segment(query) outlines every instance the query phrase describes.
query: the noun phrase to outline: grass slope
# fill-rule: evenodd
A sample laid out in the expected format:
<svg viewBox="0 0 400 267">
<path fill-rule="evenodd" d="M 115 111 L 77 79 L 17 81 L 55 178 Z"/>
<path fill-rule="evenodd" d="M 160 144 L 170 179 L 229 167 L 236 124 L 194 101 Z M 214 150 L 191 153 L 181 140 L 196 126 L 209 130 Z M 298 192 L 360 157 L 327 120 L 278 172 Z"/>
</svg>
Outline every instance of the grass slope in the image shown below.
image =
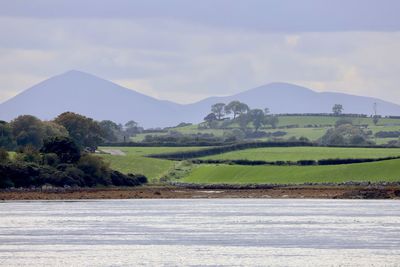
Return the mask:
<svg viewBox="0 0 400 267">
<path fill-rule="evenodd" d="M 99 150 L 106 149 L 120 150 L 127 155 L 118 155 L 100 154 L 106 161 L 110 163 L 111 168 L 120 171 L 124 173 L 138 173 L 143 174 L 151 180 L 157 179 L 161 177 L 169 171 L 173 166 L 174 162 L 167 160 L 158 159 L 150 158 L 145 157 L 146 155 L 158 153 L 162 153 L 193 150 L 202 149 L 197 147 L 100 147 Z"/>
<path fill-rule="evenodd" d="M 340 117 L 328 116 L 279 116 L 279 122 L 278 126 L 299 125 L 299 127 L 303 127 L 307 125 L 334 125 L 339 118 Z M 374 126 L 372 118 L 364 118 L 346 117 L 352 120 L 354 124 L 359 125 L 365 125 Z M 381 118 L 377 124 L 381 126 L 386 125 L 400 125 L 400 119 Z"/>
<path fill-rule="evenodd" d="M 389 161 L 343 165 L 321 166 L 250 166 L 228 165 L 200 165 L 194 168 L 190 174 L 179 181 L 182 182 L 206 184 L 219 184 L 223 183 L 230 184 L 287 184 L 316 183 L 331 182 L 336 183 L 350 181 L 400 181 L 400 160 L 387 160 Z"/>
<path fill-rule="evenodd" d="M 258 148 L 235 151 L 209 156 L 203 157 L 203 159 L 235 160 L 243 159 L 250 160 L 276 161 L 280 160 L 287 161 L 310 160 L 346 158 L 380 158 L 392 156 L 400 156 L 400 148 L 387 149 L 385 148 L 343 148 L 321 147 L 273 147 L 269 148 Z"/>
</svg>

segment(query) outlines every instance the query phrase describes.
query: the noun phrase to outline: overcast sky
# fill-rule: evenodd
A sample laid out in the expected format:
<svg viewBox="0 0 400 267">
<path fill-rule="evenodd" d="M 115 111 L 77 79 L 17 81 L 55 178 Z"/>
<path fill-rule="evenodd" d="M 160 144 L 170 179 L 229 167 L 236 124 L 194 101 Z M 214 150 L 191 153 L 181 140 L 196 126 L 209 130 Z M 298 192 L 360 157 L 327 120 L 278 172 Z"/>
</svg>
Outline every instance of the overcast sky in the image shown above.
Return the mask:
<svg viewBox="0 0 400 267">
<path fill-rule="evenodd" d="M 78 0 L 74 1 L 40 0 L 0 0 L 0 102 L 4 101 L 38 82 L 55 75 L 74 69 L 91 73 L 151 96 L 183 103 L 193 102 L 212 95 L 227 95 L 272 82 L 287 82 L 305 86 L 318 91 L 333 91 L 377 97 L 400 104 L 400 1 L 394 0 L 233 0 L 162 0 L 124 1 Z"/>
</svg>

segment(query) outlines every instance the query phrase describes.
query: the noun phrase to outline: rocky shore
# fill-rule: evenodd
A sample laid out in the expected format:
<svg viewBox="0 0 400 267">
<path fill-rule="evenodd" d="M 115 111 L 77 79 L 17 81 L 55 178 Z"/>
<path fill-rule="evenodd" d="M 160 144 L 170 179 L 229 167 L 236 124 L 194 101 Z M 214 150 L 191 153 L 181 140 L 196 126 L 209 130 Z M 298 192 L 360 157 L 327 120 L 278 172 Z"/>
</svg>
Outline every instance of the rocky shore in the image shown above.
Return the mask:
<svg viewBox="0 0 400 267">
<path fill-rule="evenodd" d="M 0 200 L 67 200 L 90 199 L 180 199 L 211 198 L 308 198 L 331 199 L 400 199 L 400 186 L 397 184 L 368 184 L 362 185 L 358 184 L 334 185 L 320 185 L 285 185 L 234 186 L 220 185 L 184 185 L 172 185 L 150 186 L 128 187 L 88 188 L 55 188 L 51 187 L 23 189 L 9 189 L 0 191 Z"/>
</svg>

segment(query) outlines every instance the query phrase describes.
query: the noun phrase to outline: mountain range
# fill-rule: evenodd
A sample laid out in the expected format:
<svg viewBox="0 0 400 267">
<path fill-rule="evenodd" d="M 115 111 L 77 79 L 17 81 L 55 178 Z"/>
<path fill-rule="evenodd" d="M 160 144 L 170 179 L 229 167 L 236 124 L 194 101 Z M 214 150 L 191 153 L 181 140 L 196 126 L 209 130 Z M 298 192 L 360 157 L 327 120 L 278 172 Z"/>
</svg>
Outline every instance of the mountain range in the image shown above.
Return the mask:
<svg viewBox="0 0 400 267">
<path fill-rule="evenodd" d="M 227 103 L 233 100 L 238 100 L 247 104 L 252 108 L 263 108 L 268 107 L 272 113 L 330 113 L 334 104 L 342 104 L 346 113 L 372 114 L 375 102 L 380 115 L 400 115 L 400 105 L 374 98 L 341 93 L 323 92 L 316 92 L 308 88 L 286 83 L 272 83 L 229 96 L 219 97 L 210 97 L 192 104 L 180 104 L 151 97 L 84 72 L 73 70 L 48 79 L 26 90 L 12 98 L 0 104 L 0 120 L 9 121 L 21 114 L 30 114 L 45 120 L 49 120 L 66 111 L 73 111 L 98 120 L 108 119 L 120 123 L 124 123 L 133 119 L 146 128 L 172 126 L 182 122 L 198 123 L 209 113 L 211 105 L 220 102 Z"/>
</svg>

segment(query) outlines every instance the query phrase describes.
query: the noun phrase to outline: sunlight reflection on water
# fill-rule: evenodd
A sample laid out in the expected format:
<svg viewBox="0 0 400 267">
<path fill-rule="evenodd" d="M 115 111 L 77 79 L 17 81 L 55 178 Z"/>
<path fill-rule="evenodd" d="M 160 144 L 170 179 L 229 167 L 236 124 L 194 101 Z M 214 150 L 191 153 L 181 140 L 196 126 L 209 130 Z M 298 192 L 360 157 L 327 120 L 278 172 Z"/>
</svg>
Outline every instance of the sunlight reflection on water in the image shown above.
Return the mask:
<svg viewBox="0 0 400 267">
<path fill-rule="evenodd" d="M 223 199 L 197 200 L 132 200 L 4 202 L 0 202 L 0 266 L 74 266 L 78 265 L 93 266 L 162 265 L 167 266 L 186 265 L 261 266 L 400 266 L 400 201 L 316 200 L 291 200 Z"/>
</svg>

